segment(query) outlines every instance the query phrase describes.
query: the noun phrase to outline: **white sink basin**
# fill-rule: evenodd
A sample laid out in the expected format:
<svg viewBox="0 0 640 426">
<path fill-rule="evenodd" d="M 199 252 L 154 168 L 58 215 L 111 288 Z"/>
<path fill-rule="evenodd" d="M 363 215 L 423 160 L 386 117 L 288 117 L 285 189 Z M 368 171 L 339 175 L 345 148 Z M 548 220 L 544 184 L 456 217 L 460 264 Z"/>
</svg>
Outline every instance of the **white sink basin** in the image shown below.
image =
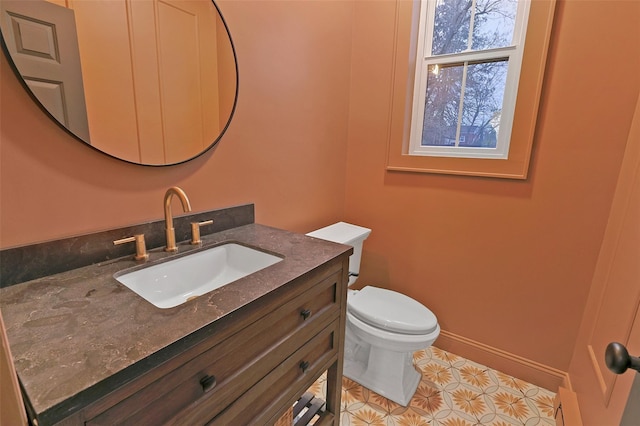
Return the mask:
<svg viewBox="0 0 640 426">
<path fill-rule="evenodd" d="M 190 254 L 162 263 L 128 273 L 118 273 L 114 275 L 115 279 L 151 303 L 160 308 L 171 308 L 265 268 L 282 260 L 282 258 L 254 249 L 234 243 L 228 243 L 223 245 Z"/>
</svg>

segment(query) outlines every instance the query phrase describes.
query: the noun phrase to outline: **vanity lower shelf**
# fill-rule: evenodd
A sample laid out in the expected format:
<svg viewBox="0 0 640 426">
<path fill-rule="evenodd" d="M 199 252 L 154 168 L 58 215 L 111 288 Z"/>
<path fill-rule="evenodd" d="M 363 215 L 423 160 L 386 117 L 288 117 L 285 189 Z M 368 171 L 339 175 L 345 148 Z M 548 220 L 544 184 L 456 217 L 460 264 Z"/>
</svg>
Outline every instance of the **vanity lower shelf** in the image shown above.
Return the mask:
<svg viewBox="0 0 640 426">
<path fill-rule="evenodd" d="M 291 416 L 290 423 L 287 418 L 286 426 L 307 426 L 313 422 L 317 421 L 325 416 L 323 409 L 326 403 L 324 400 L 310 392 L 306 392 L 296 403 L 291 409 Z M 285 426 L 284 420 L 281 424 L 275 424 L 278 426 Z"/>
</svg>

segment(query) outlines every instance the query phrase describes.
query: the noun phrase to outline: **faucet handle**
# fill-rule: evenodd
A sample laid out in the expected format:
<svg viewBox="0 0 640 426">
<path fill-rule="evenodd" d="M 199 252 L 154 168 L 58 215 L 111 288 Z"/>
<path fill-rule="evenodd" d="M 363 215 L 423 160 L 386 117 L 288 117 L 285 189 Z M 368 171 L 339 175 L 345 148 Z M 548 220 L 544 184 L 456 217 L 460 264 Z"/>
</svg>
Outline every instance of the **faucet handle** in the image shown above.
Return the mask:
<svg viewBox="0 0 640 426">
<path fill-rule="evenodd" d="M 192 222 L 191 225 L 192 235 L 191 242 L 189 242 L 193 245 L 196 245 L 201 243 L 200 231 L 200 227 L 203 226 L 213 224 L 213 220 L 206 220 L 208 221 L 196 222 Z"/>
<path fill-rule="evenodd" d="M 136 242 L 136 255 L 133 257 L 137 260 L 144 260 L 148 259 L 149 255 L 146 251 L 146 246 L 145 241 L 144 234 L 137 234 L 133 236 L 128 237 L 113 241 L 113 245 L 118 245 L 131 242 Z"/>
</svg>

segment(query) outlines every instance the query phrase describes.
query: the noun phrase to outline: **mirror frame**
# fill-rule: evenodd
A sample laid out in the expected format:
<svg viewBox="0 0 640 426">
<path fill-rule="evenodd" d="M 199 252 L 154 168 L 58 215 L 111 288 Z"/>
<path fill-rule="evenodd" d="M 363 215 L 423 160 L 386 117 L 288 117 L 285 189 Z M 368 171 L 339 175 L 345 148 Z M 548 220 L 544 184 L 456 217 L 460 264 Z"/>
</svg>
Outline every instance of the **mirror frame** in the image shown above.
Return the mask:
<svg viewBox="0 0 640 426">
<path fill-rule="evenodd" d="M 6 45 L 4 34 L 0 28 L 0 42 L 3 53 L 18 80 L 27 93 L 35 103 L 48 117 L 68 134 L 81 143 L 95 151 L 115 159 L 126 163 L 148 167 L 168 167 L 183 164 L 199 157 L 211 150 L 218 144 L 230 125 L 237 107 L 239 90 L 239 80 L 238 59 L 234 43 L 226 21 L 220 10 L 215 0 L 210 0 L 213 4 L 223 24 L 229 40 L 234 59 L 236 86 L 232 107 L 227 121 L 220 131 L 216 139 L 200 152 L 188 158 L 177 162 L 164 164 L 150 164 L 140 163 L 118 157 L 96 147 L 85 141 L 71 131 L 63 124 L 55 118 L 30 89 L 20 73 Z"/>
</svg>

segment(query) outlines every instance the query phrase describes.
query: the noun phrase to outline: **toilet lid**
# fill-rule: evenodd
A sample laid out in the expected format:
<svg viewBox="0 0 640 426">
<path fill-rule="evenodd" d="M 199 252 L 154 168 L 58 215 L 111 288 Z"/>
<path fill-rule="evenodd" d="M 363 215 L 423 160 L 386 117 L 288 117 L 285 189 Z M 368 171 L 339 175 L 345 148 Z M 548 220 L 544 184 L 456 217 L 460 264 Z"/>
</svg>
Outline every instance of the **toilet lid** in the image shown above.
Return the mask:
<svg viewBox="0 0 640 426">
<path fill-rule="evenodd" d="M 401 293 L 371 286 L 367 286 L 362 289 L 350 295 L 348 299 L 348 309 L 351 314 L 370 325 L 383 329 L 405 334 L 427 334 L 435 330 L 437 326 L 437 317 L 427 308 L 415 300 Z"/>
</svg>

